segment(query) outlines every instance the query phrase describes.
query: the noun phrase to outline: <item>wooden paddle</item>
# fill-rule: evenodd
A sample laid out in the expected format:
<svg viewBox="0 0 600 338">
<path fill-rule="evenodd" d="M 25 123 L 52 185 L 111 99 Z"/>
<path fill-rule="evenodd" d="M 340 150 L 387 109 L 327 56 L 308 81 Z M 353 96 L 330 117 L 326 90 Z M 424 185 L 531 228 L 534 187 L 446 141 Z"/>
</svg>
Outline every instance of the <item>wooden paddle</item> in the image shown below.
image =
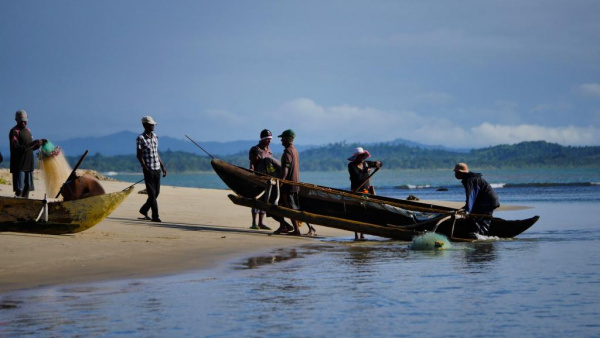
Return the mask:
<svg viewBox="0 0 600 338">
<path fill-rule="evenodd" d="M 370 179 L 380 168 L 376 168 L 361 184 L 358 188 L 357 188 L 352 192 L 356 192 L 360 190 Z"/>
<path fill-rule="evenodd" d="M 58 198 L 62 193 L 64 187 L 72 178 L 72 177 L 76 176 L 76 171 L 79 167 L 84 159 L 87 155 L 89 151 L 90 150 L 86 150 L 85 152 L 79 160 L 75 167 L 73 169 L 71 173 L 61 187 L 58 193 L 55 198 Z"/>
<path fill-rule="evenodd" d="M 370 179 L 380 168 L 379 166 L 378 168 L 374 168 L 376 169 L 362 182 L 360 186 L 353 191 L 354 192 L 356 192 L 360 190 Z M 375 193 L 373 186 L 371 191 L 370 189 L 370 193 L 374 195 Z M 359 233 L 355 232 L 355 239 L 358 239 L 358 234 Z M 363 237 L 361 232 L 361 238 L 364 238 L 364 235 Z"/>
</svg>

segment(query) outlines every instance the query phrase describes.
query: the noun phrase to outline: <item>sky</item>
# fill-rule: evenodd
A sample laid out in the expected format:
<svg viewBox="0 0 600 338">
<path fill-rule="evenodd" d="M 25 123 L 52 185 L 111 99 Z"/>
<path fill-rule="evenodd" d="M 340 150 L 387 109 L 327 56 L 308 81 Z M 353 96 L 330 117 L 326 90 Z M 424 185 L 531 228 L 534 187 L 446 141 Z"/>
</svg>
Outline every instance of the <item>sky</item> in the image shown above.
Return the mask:
<svg viewBox="0 0 600 338">
<path fill-rule="evenodd" d="M 258 140 L 261 129 L 270 129 L 276 137 L 285 129 L 294 129 L 297 144 L 316 145 L 338 142 L 367 143 L 404 139 L 430 145 L 475 148 L 537 140 L 576 146 L 600 144 L 600 0 L 406 1 L 253 0 L 194 1 L 116 0 L 89 1 L 0 0 L 0 108 L 6 133 L 14 124 L 14 113 L 19 109 L 26 110 L 34 137 L 50 139 L 56 144 L 69 138 L 103 136 L 124 130 L 142 132 L 141 118 L 148 114 L 157 121 L 156 134 L 184 139 L 186 134 L 198 141 Z"/>
</svg>

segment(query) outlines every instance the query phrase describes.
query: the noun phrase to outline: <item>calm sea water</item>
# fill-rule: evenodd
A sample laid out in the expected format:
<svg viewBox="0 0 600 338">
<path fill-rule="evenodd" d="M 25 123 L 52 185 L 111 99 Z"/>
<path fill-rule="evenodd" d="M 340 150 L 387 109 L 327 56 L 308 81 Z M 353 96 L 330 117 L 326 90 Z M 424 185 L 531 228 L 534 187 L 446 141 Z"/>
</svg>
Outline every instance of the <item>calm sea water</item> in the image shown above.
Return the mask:
<svg viewBox="0 0 600 338">
<path fill-rule="evenodd" d="M 533 209 L 496 213 L 501 217 L 512 219 L 541 215 L 540 222 L 516 239 L 454 244 L 448 251 L 410 251 L 407 243 L 372 238 L 365 242 L 354 242 L 349 232 L 348 237 L 318 240 L 311 244 L 243 257 L 214 269 L 160 278 L 53 287 L 0 294 L 0 336 L 138 336 L 142 337 L 193 336 L 221 337 L 236 336 L 260 337 L 333 336 L 505 337 L 509 336 L 544 337 L 599 337 L 600 333 L 600 223 L 597 217 L 600 195 L 600 173 L 587 170 L 561 171 L 509 171 L 485 172 L 484 176 L 497 186 L 502 202 L 531 205 Z M 418 173 L 384 172 L 373 180 L 380 194 L 403 197 L 412 193 L 422 198 L 462 200 L 463 196 L 455 179 L 447 180 L 448 172 L 427 172 L 427 177 L 417 182 Z M 337 178 L 334 173 L 303 173 L 303 181 L 344 188 L 348 177 Z M 186 186 L 206 186 L 203 180 L 214 182 L 211 173 L 193 180 L 194 175 L 174 175 L 169 179 L 193 182 Z M 409 185 L 422 185 L 423 189 L 408 189 Z M 446 187 L 449 191 L 436 191 L 440 187 Z"/>
</svg>

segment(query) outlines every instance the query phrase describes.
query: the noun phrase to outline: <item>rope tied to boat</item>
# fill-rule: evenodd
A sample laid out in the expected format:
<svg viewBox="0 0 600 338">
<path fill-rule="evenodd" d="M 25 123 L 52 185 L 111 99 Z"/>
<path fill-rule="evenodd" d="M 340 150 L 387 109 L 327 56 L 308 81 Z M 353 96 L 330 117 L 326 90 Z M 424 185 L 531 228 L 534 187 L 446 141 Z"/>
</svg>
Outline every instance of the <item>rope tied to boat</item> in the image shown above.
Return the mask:
<svg viewBox="0 0 600 338">
<path fill-rule="evenodd" d="M 47 194 L 44 195 L 44 196 L 42 209 L 40 211 L 36 219 L 35 220 L 36 224 L 40 219 L 43 212 L 44 216 L 45 214 L 44 221 L 46 224 L 48 221 L 48 211 L 47 207 L 48 205 Z"/>
<path fill-rule="evenodd" d="M 270 179 L 266 181 L 266 185 L 264 190 L 254 197 L 253 199 L 257 200 L 261 198 L 262 196 L 266 194 L 266 203 L 269 203 L 273 186 L 275 186 L 277 195 L 276 199 L 274 202 L 275 205 L 277 205 L 279 200 L 280 193 L 279 188 L 279 182 L 278 180 L 274 178 L 270 178 Z"/>
</svg>

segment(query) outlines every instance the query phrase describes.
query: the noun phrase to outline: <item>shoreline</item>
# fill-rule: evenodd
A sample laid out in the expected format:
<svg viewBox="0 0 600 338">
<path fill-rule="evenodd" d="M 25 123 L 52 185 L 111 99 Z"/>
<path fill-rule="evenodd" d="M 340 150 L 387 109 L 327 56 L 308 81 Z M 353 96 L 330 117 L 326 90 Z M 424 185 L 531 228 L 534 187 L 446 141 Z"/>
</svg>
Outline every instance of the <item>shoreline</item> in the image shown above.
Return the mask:
<svg viewBox="0 0 600 338">
<path fill-rule="evenodd" d="M 138 193 L 146 187 L 138 183 L 130 196 L 106 219 L 86 231 L 67 235 L 45 235 L 8 232 L 0 232 L 0 293 L 4 293 L 54 285 L 93 282 L 120 279 L 154 277 L 210 268 L 226 261 L 270 250 L 316 242 L 315 238 L 278 235 L 270 235 L 272 231 L 249 229 L 251 222 L 250 209 L 233 205 L 226 196 L 232 191 L 224 190 L 162 186 L 158 201 L 162 224 L 139 220 L 139 207 L 146 201 L 146 195 Z M 316 226 L 319 236 L 343 237 L 353 235 L 346 231 Z M 100 181 L 107 192 L 120 191 L 132 183 L 113 181 Z M 30 198 L 43 198 L 44 182 L 36 178 L 36 189 Z M 12 196 L 12 185 L 0 185 L 0 196 Z M 274 230 L 278 225 L 272 218 L 266 218 L 264 222 Z M 304 226 L 300 229 L 304 233 L 308 230 Z"/>
<path fill-rule="evenodd" d="M 146 188 L 144 184 L 136 184 L 134 190 L 110 216 L 95 226 L 83 232 L 66 235 L 46 235 L 9 232 L 0 232 L 0 293 L 64 284 L 82 283 L 121 279 L 154 277 L 210 268 L 223 262 L 261 252 L 319 242 L 316 238 L 279 235 L 270 235 L 279 225 L 271 218 L 265 218 L 265 224 L 274 230 L 250 230 L 251 216 L 249 208 L 235 206 L 227 197 L 231 190 L 162 186 L 158 201 L 162 223 L 139 220 L 139 209 L 146 199 L 146 195 L 138 193 Z M 352 232 L 316 225 L 317 232 L 320 237 L 354 237 Z M 109 180 L 100 180 L 107 193 L 122 190 L 133 183 Z M 35 189 L 30 196 L 34 199 L 43 199 L 45 186 L 40 173 L 36 172 Z M 12 185 L 0 184 L 0 196 L 13 196 Z M 460 208 L 459 202 L 424 201 Z M 519 210 L 519 206 L 503 206 L 504 210 Z M 301 232 L 306 234 L 307 228 L 303 225 Z M 0 177 L 8 173 L 0 170 Z"/>
</svg>

